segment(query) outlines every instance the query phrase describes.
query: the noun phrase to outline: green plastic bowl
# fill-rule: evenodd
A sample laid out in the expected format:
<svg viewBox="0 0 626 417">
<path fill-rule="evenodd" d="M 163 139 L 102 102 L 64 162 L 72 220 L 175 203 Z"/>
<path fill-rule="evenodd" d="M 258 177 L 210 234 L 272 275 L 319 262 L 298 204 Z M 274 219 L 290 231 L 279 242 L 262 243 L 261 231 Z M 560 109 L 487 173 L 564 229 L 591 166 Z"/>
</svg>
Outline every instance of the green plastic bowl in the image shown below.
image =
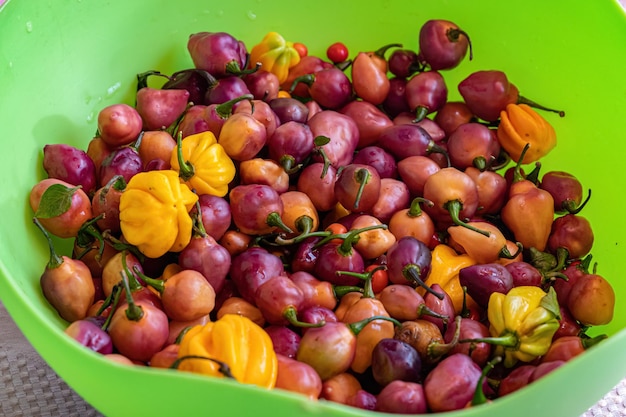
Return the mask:
<svg viewBox="0 0 626 417">
<path fill-rule="evenodd" d="M 470 34 L 474 47 L 474 61 L 465 61 L 456 69 L 445 73 L 452 99 L 457 97 L 456 84 L 473 70 L 503 69 L 524 96 L 566 111 L 566 118 L 545 114 L 557 131 L 558 146 L 544 162 L 542 170 L 566 170 L 575 174 L 594 193 L 583 214 L 591 220 L 597 240 L 592 251 L 600 273 L 611 281 L 618 297 L 615 318 L 610 325 L 593 330 L 611 335 L 606 341 L 536 383 L 491 404 L 447 414 L 451 416 L 578 416 L 626 377 L 626 287 L 620 262 L 625 259 L 626 227 L 621 208 L 626 201 L 622 180 L 626 145 L 622 128 L 626 109 L 626 53 L 626 18 L 617 0 L 557 2 L 533 0 L 503 2 L 499 0 L 379 1 L 362 2 L 326 0 L 304 3 L 265 0 L 211 1 L 182 0 L 175 2 L 160 0 L 57 1 L 11 0 L 0 10 L 0 129 L 3 147 L 0 158 L 2 184 L 0 239 L 0 295 L 9 312 L 35 349 L 74 390 L 107 416 L 150 415 L 154 416 L 193 415 L 352 416 L 374 414 L 326 402 L 313 402 L 278 389 L 271 392 L 222 380 L 172 371 L 123 366 L 112 363 L 78 345 L 63 333 L 66 324 L 46 302 L 39 289 L 39 277 L 48 258 L 48 248 L 40 232 L 33 226 L 27 196 L 32 186 L 45 175 L 41 167 L 43 145 L 50 143 L 68 143 L 84 149 L 95 131 L 97 112 L 105 106 L 119 102 L 132 103 L 137 73 L 156 68 L 168 74 L 192 65 L 185 46 L 189 34 L 200 31 L 227 31 L 251 45 L 271 30 L 308 45 L 311 52 L 321 54 L 334 41 L 344 41 L 352 51 L 376 49 L 385 44 L 398 42 L 416 50 L 418 29 L 427 19 L 440 18 L 454 21 Z M 69 242 L 59 241 L 60 248 L 69 251 Z"/>
</svg>

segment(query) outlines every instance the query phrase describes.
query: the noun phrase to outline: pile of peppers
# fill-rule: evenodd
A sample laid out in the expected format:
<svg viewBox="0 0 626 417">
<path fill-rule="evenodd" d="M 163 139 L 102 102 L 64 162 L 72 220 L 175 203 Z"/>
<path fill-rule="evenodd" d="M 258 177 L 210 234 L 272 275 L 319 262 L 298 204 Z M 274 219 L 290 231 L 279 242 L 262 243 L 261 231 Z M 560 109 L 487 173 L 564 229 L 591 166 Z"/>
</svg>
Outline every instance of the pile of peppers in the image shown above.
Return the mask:
<svg viewBox="0 0 626 417">
<path fill-rule="evenodd" d="M 115 104 L 100 111 L 97 134 L 83 150 L 65 145 L 46 145 L 43 162 L 48 177 L 33 187 L 30 198 L 34 221 L 50 243 L 50 259 L 41 277 L 42 293 L 68 323 L 67 334 L 96 352 L 117 361 L 203 375 L 292 393 L 374 411 L 412 413 L 448 411 L 477 405 L 510 394 L 604 340 L 594 328 L 612 321 L 616 294 L 590 261 L 594 237 L 589 221 L 580 213 L 589 199 L 575 175 L 564 171 L 541 172 L 541 158 L 556 148 L 555 111 L 523 97 L 502 71 L 475 71 L 457 86 L 463 100 L 451 101 L 443 74 L 472 56 L 470 36 L 451 21 L 430 20 L 419 30 L 419 51 L 392 44 L 353 53 L 344 61 L 309 54 L 306 46 L 271 31 L 249 50 L 245 43 L 226 32 L 201 32 L 190 35 L 187 47 L 194 66 L 169 75 L 153 70 L 138 75 L 137 105 Z M 71 257 L 56 254 L 50 235 L 74 241 Z M 162 87 L 148 87 L 146 77 L 161 77 Z"/>
</svg>

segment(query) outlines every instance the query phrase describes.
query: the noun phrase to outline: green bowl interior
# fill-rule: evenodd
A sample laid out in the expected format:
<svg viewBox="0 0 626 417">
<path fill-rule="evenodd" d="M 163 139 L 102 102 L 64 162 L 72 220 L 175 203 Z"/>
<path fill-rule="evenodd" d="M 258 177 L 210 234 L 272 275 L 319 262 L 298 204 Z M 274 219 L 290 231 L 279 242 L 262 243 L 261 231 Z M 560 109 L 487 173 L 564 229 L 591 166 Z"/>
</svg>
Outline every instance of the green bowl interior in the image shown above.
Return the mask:
<svg viewBox="0 0 626 417">
<path fill-rule="evenodd" d="M 285 392 L 270 392 L 195 375 L 115 366 L 77 345 L 61 332 L 66 325 L 48 305 L 41 294 L 38 281 L 48 257 L 48 248 L 39 231 L 32 225 L 28 191 L 45 174 L 41 168 L 42 148 L 46 143 L 68 143 L 85 149 L 96 129 L 96 115 L 103 106 L 119 102 L 132 103 L 137 73 L 152 69 L 168 73 L 192 66 L 185 46 L 189 34 L 200 31 L 226 31 L 252 45 L 273 29 L 289 40 L 304 42 L 312 53 L 323 54 L 327 45 L 342 40 L 353 53 L 397 42 L 416 50 L 420 24 L 433 17 L 455 21 L 470 35 L 474 48 L 474 61 L 464 61 L 457 69 L 445 72 L 451 99 L 459 98 L 455 85 L 471 72 L 483 69 L 502 69 L 525 96 L 552 107 L 565 109 L 566 118 L 544 114 L 557 130 L 558 146 L 545 160 L 542 170 L 565 170 L 573 173 L 594 193 L 583 213 L 591 222 L 597 238 L 592 252 L 600 273 L 613 284 L 617 297 L 615 320 L 593 332 L 610 334 L 610 339 L 534 385 L 490 405 L 449 414 L 463 416 L 502 415 L 525 416 L 537 411 L 540 415 L 569 416 L 581 414 L 626 375 L 626 287 L 618 261 L 624 254 L 626 227 L 618 207 L 625 202 L 619 181 L 626 142 L 621 138 L 626 96 L 623 72 L 626 61 L 626 19 L 617 1 L 575 2 L 568 3 L 533 0 L 506 2 L 486 0 L 336 2 L 325 0 L 301 4 L 284 1 L 241 0 L 236 2 L 157 1 L 57 2 L 11 0 L 0 9 L 0 125 L 4 150 L 0 155 L 3 184 L 0 208 L 4 218 L 0 227 L 0 298 L 22 331 L 51 367 L 88 401 L 107 415 L 166 415 L 179 414 L 246 415 L 266 409 L 275 416 L 310 415 L 344 416 L 370 413 L 324 402 L 315 403 Z M 59 250 L 68 252 L 70 242 L 57 240 Z M 167 397 L 157 402 L 153 394 L 167 393 Z M 568 404 L 554 400 L 568 394 Z"/>
</svg>

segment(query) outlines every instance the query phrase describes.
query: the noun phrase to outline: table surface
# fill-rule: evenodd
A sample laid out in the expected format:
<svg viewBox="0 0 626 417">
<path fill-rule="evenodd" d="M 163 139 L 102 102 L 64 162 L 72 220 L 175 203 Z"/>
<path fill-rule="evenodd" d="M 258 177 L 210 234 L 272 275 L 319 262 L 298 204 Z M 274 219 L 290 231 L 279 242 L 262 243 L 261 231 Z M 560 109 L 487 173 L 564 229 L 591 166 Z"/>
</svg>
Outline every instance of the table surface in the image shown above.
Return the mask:
<svg viewBox="0 0 626 417">
<path fill-rule="evenodd" d="M 64 382 L 43 360 L 29 344 L 8 314 L 4 306 L 0 302 L 0 416 L 13 417 L 52 417 L 63 416 L 98 417 L 103 416 L 87 403 Z M 611 417 L 626 416 L 626 378 L 580 417 Z"/>
</svg>

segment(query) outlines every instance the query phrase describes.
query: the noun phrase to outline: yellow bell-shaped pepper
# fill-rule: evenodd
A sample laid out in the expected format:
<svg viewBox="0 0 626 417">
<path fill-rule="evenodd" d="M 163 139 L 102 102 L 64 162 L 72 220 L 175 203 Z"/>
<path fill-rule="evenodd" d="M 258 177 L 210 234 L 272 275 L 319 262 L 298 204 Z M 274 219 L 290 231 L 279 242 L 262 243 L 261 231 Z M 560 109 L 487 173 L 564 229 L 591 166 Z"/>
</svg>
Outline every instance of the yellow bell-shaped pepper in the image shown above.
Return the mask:
<svg viewBox="0 0 626 417">
<path fill-rule="evenodd" d="M 497 130 L 497 137 L 499 142 L 502 147 L 510 156 L 514 161 L 518 161 L 522 155 L 525 145 L 530 145 L 521 163 L 526 164 L 534 162 L 546 155 L 556 146 L 556 132 L 550 123 L 528 105 L 524 104 L 508 104 L 505 109 L 500 113 L 500 123 Z"/>
<path fill-rule="evenodd" d="M 437 283 L 449 295 L 453 302 L 456 314 L 460 314 L 463 309 L 464 292 L 459 279 L 459 272 L 462 268 L 476 264 L 476 261 L 467 254 L 459 254 L 451 247 L 445 244 L 438 244 L 431 252 L 432 258 L 430 271 L 424 282 L 429 287 Z M 466 305 L 468 306 L 476 302 L 466 295 Z M 422 287 L 417 287 L 416 291 L 424 296 L 426 292 Z"/>
<path fill-rule="evenodd" d="M 209 131 L 199 133 L 187 136 L 181 140 L 181 135 L 178 136 L 178 145 L 173 149 L 170 161 L 171 169 L 178 172 L 182 181 L 199 195 L 208 194 L 222 197 L 227 194 L 229 184 L 235 177 L 236 169 L 233 161 L 227 154 L 222 145 L 218 144 L 215 135 Z"/>
<path fill-rule="evenodd" d="M 555 291 L 551 286 L 548 293 L 535 286 L 519 286 L 513 288 L 506 294 L 495 292 L 490 296 L 487 313 L 490 326 L 490 333 L 492 337 L 484 340 L 496 345 L 495 355 L 504 355 L 504 367 L 513 367 L 518 361 L 529 362 L 546 353 L 551 345 L 553 336 L 559 327 L 560 313 Z"/>
<path fill-rule="evenodd" d="M 268 32 L 260 43 L 256 45 L 251 49 L 249 62 L 253 66 L 260 64 L 260 69 L 266 71 L 270 72 L 276 75 L 281 84 L 287 80 L 289 69 L 299 63 L 300 59 L 300 55 L 293 45 L 293 42 L 288 42 L 279 34 L 275 32 Z"/>
<path fill-rule="evenodd" d="M 191 327 L 181 339 L 178 353 L 179 363 L 176 369 L 217 377 L 224 377 L 224 373 L 219 363 L 227 364 L 230 374 L 236 381 L 246 384 L 252 384 L 269 389 L 274 388 L 277 376 L 278 362 L 271 338 L 264 329 L 248 318 L 237 314 L 226 314 L 216 321 Z"/>
<path fill-rule="evenodd" d="M 184 249 L 191 239 L 193 221 L 189 213 L 199 198 L 185 184 L 181 183 L 177 172 L 170 170 L 155 170 L 135 174 L 129 181 L 126 188 L 120 198 L 120 222 L 121 230 L 125 238 L 130 244 L 134 245 L 146 256 L 152 258 L 158 258 L 169 251 L 178 252 Z"/>
</svg>

